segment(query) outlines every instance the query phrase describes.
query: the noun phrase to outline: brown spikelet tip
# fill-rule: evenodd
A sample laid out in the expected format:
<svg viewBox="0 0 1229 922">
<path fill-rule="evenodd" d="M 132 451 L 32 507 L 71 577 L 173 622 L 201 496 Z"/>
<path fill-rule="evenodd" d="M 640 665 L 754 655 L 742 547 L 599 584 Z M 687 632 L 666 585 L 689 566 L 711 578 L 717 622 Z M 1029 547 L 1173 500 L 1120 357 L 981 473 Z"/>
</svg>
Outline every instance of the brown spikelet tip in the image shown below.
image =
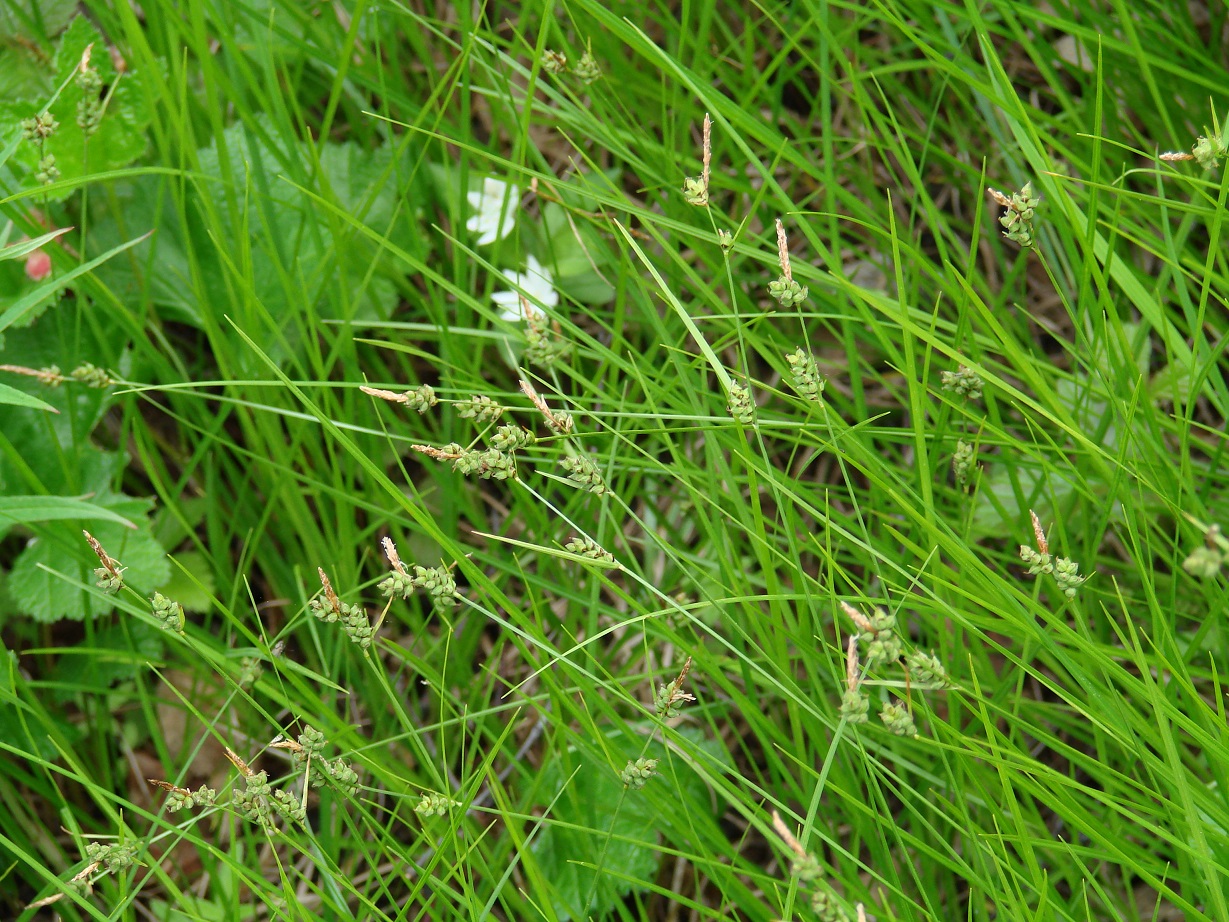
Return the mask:
<svg viewBox="0 0 1229 922">
<path fill-rule="evenodd" d="M 103 568 L 107 570 L 110 575 L 117 578 L 121 576 L 120 570 L 121 566 L 119 561 L 109 556 L 103 548 L 98 540 L 87 531 L 83 529 L 83 533 L 89 545 L 98 558 Z"/>
<path fill-rule="evenodd" d="M 851 636 L 848 640 L 847 649 L 847 669 L 846 676 L 848 689 L 851 693 L 856 691 L 858 687 L 858 681 L 859 663 L 857 641 L 856 637 Z"/>
<path fill-rule="evenodd" d="M 340 601 L 334 590 L 328 577 L 323 569 L 318 567 L 318 572 L 324 591 L 327 600 L 331 608 L 335 611 L 340 611 Z"/>
<path fill-rule="evenodd" d="M 791 850 L 800 857 L 806 857 L 806 852 L 789 828 L 781 818 L 775 809 L 772 813 L 773 826 L 776 832 Z"/>
<path fill-rule="evenodd" d="M 705 191 L 707 191 L 709 184 L 711 172 L 711 157 L 712 153 L 711 140 L 711 119 L 708 113 L 706 113 L 703 124 L 702 170 L 701 179 L 701 183 Z"/>
<path fill-rule="evenodd" d="M 1049 553 L 1048 544 L 1045 534 L 1038 516 L 1030 508 L 1030 515 L 1038 549 L 1040 553 L 1044 555 Z"/>
<path fill-rule="evenodd" d="M 865 632 L 874 631 L 873 626 L 867 617 L 858 609 L 841 599 L 839 604 L 845 613 L 855 624 L 861 631 Z"/>
<path fill-rule="evenodd" d="M 775 226 L 777 239 L 779 263 L 783 275 L 787 281 L 792 281 L 792 271 L 790 263 L 788 248 L 788 242 L 785 230 L 782 221 L 778 218 L 775 222 Z"/>
<path fill-rule="evenodd" d="M 360 385 L 360 391 L 368 395 L 391 402 L 403 403 L 407 400 L 403 394 L 398 394 L 394 392 L 364 385 Z"/>
<path fill-rule="evenodd" d="M 381 541 L 386 557 L 393 569 L 402 574 L 406 572 L 397 550 L 391 538 L 386 536 Z"/>
<path fill-rule="evenodd" d="M 246 762 L 232 750 L 226 746 L 224 753 L 230 762 L 245 776 L 250 776 L 255 773 Z"/>
<path fill-rule="evenodd" d="M 989 196 L 999 205 L 1003 207 L 1010 207 L 1011 203 L 1010 199 L 1003 193 L 997 190 L 988 187 L 986 191 Z"/>
</svg>

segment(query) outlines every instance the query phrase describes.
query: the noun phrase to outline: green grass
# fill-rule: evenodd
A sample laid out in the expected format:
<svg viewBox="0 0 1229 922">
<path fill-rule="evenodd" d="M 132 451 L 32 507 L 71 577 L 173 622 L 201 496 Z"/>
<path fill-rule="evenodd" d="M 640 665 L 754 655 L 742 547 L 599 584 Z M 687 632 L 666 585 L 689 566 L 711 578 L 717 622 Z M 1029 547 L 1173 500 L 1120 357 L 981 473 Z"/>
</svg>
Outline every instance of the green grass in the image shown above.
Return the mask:
<svg viewBox="0 0 1229 922">
<path fill-rule="evenodd" d="M 5 374 L 0 420 L 4 664 L 0 713 L 0 911 L 6 918 L 329 919 L 815 919 L 814 896 L 831 897 L 827 918 L 915 919 L 1229 919 L 1229 752 L 1222 686 L 1229 582 L 1183 569 L 1213 524 L 1229 525 L 1227 172 L 1156 157 L 1190 147 L 1225 115 L 1225 10 L 1194 23 L 1186 5 L 976 4 L 777 2 L 438 4 L 142 3 L 87 2 L 88 23 L 52 1 L 0 12 L 0 201 L 9 243 L 64 226 L 45 290 L 22 272 L 26 255 L 0 263 L 0 364 L 109 369 L 108 388 Z M 273 743 L 309 726 L 359 774 L 356 794 L 330 782 L 310 792 L 305 823 L 272 833 L 243 817 L 231 797 L 245 786 L 225 747 L 299 800 L 305 771 Z M 846 640 L 859 632 L 841 604 L 893 613 L 905 652 L 934 651 L 952 684 L 925 690 L 896 663 L 878 663 L 863 677 L 870 722 L 842 719 Z M 380 617 L 386 535 L 408 565 L 451 568 L 458 604 L 437 609 L 425 591 L 393 599 L 368 652 L 309 611 L 324 569 L 342 601 Z M 474 394 L 493 398 L 539 441 L 516 452 L 516 479 L 468 477 L 411 446 L 486 446 L 496 429 L 457 412 Z M 527 360 L 525 323 L 505 320 L 491 298 L 531 253 L 553 272 L 562 300 L 547 312 L 546 340 L 572 349 L 550 365 Z M 489 176 L 520 185 L 514 228 L 504 240 L 478 245 L 465 193 Z M 1029 576 L 1019 546 L 1037 547 L 1029 512 L 1088 580 L 1068 599 L 1050 575 Z M 1032 248 L 1005 239 L 986 187 L 1017 193 L 1028 181 L 1041 197 Z M 73 69 L 90 40 L 109 95 L 98 135 L 81 136 Z M 43 187 L 18 124 L 56 98 L 58 181 Z M 69 891 L 91 843 L 118 840 L 137 864 L 93 871 L 93 894 Z M 766 293 L 779 274 L 775 219 L 781 218 L 805 302 L 782 309 Z M 84 526 L 128 569 L 117 596 L 96 590 Z M 217 804 L 174 812 L 146 778 L 217 789 Z M 820 403 L 798 396 L 786 354 L 812 352 L 827 383 Z M 700 125 L 713 118 L 709 207 L 688 205 L 680 190 L 701 171 Z M 362 393 L 361 384 L 400 392 L 426 383 L 441 401 L 423 413 Z M 183 635 L 161 629 L 147 601 L 156 589 L 188 608 Z M 588 453 L 607 492 L 578 489 L 561 462 Z M 910 710 L 918 736 L 893 736 L 876 717 L 889 700 Z M 689 663 L 678 716 L 663 720 L 653 698 Z M 557 435 L 518 385 L 522 378 L 575 428 Z M 563 546 L 579 535 L 610 551 L 615 567 L 582 561 Z M 730 385 L 748 386 L 758 406 L 751 425 L 731 418 Z M 976 399 L 942 386 L 963 365 L 984 383 Z M 977 448 L 967 486 L 950 469 L 959 441 Z M 659 760 L 643 789 L 619 779 L 638 757 Z M 814 861 L 802 874 L 772 812 Z M 588 48 L 603 75 L 588 85 L 574 71 Z M 566 53 L 571 73 L 549 74 L 546 50 Z M 424 794 L 443 795 L 442 815 L 415 812 Z M 1087 68 L 1059 56 L 1074 39 Z"/>
</svg>

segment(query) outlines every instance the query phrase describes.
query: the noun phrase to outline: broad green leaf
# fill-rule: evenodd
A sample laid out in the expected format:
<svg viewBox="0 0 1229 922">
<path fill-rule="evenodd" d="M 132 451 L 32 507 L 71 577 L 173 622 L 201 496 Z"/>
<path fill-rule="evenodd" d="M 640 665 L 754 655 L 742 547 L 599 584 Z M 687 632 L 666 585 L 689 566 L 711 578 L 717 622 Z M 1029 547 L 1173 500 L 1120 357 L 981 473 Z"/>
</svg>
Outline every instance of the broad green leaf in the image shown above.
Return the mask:
<svg viewBox="0 0 1229 922">
<path fill-rule="evenodd" d="M 552 761 L 545 770 L 539 790 L 552 798 L 566 782 L 567 788 L 555 802 L 550 824 L 545 825 L 534 842 L 533 850 L 543 876 L 554 884 L 554 908 L 559 920 L 601 918 L 634 888 L 646 890 L 655 876 L 661 857 L 656 847 L 663 824 L 661 810 L 666 799 L 675 802 L 674 815 L 681 818 L 688 809 L 711 814 L 705 783 L 688 768 L 679 773 L 679 787 L 668 770 L 666 748 L 656 741 L 644 753 L 644 736 L 629 734 L 608 736 L 604 743 L 616 765 L 592 761 L 574 749 L 567 760 Z M 659 759 L 659 772 L 642 790 L 625 792 L 618 774 L 628 761 L 642 756 Z M 592 867 L 600 863 L 605 870 L 594 889 L 596 874 Z M 699 740 L 699 732 L 683 734 Z"/>
<path fill-rule="evenodd" d="M 68 519 L 101 520 L 119 523 L 131 528 L 136 528 L 134 523 L 113 511 L 83 500 L 59 496 L 0 496 L 0 528 L 18 524 Z"/>
<path fill-rule="evenodd" d="M 77 10 L 78 4 L 75 0 L 5 0 L 0 5 L 0 38 L 17 37 L 27 40 L 45 40 L 53 37 L 65 28 Z"/>
<path fill-rule="evenodd" d="M 55 407 L 25 392 L 4 384 L 0 384 L 0 405 L 11 405 L 55 413 L 59 412 Z"/>
<path fill-rule="evenodd" d="M 33 184 L 39 158 L 45 154 L 53 155 L 62 180 L 73 180 L 129 165 L 144 153 L 148 144 L 147 130 L 151 121 L 149 95 L 141 85 L 148 75 L 131 70 L 118 74 L 107 50 L 107 42 L 84 16 L 74 19 L 62 36 L 48 71 L 49 82 L 57 84 L 63 79 L 72 77 L 87 46 L 93 45 L 89 66 L 97 69 L 106 90 L 104 113 L 96 131 L 87 138 L 77 123 L 77 110 L 84 91 L 71 79 L 48 109 L 60 125 L 44 145 L 20 144 L 8 165 L 18 175 L 23 175 L 26 188 Z M 47 101 L 41 98 L 38 102 L 6 100 L 0 104 L 0 123 L 15 123 L 40 111 Z M 73 185 L 60 185 L 43 193 L 55 202 L 73 195 Z"/>
<path fill-rule="evenodd" d="M 74 648 L 72 653 L 62 657 L 52 673 L 57 687 L 53 697 L 60 701 L 72 701 L 83 693 L 89 695 L 107 691 L 114 682 L 127 680 L 147 673 L 149 664 L 158 660 L 164 652 L 166 635 L 162 629 L 152 624 L 133 619 L 124 625 L 114 624 L 96 632 L 91 643 Z"/>
<path fill-rule="evenodd" d="M 100 593 L 79 588 L 68 580 L 75 580 L 88 586 L 97 581 L 92 571 L 97 564 L 75 524 L 57 523 L 44 527 L 44 534 L 32 540 L 14 562 L 7 585 L 11 597 L 19 609 L 39 621 L 49 622 L 65 618 L 75 620 L 102 615 L 113 609 L 111 598 Z M 114 512 L 140 524 L 136 530 L 111 522 L 103 522 L 91 531 L 108 553 L 125 567 L 124 581 L 141 594 L 149 595 L 169 579 L 170 567 L 163 549 L 150 533 L 147 515 L 152 503 L 146 500 L 120 496 L 98 500 Z"/>
<path fill-rule="evenodd" d="M 213 571 L 207 559 L 199 552 L 175 553 L 169 580 L 159 588 L 163 594 L 179 603 L 186 610 L 192 612 L 206 612 L 213 602 L 210 595 L 214 590 Z"/>
</svg>

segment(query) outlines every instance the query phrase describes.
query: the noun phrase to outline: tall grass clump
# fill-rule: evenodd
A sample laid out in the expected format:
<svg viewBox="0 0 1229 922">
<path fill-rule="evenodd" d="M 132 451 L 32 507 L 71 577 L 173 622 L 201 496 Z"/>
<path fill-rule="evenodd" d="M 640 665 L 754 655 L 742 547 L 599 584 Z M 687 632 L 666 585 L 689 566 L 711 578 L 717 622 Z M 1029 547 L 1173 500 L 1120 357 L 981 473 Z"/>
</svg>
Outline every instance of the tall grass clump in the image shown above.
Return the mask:
<svg viewBox="0 0 1229 922">
<path fill-rule="evenodd" d="M 1206 4 L 1133 9 L 1095 4 L 762 3 L 201 3 L 16 0 L 0 10 L 0 551 L 0 633 L 5 649 L 0 716 L 0 912 L 5 918 L 994 920 L 1229 919 L 1229 749 L 1221 685 L 1229 563 L 1227 178 L 1226 15 Z"/>
</svg>

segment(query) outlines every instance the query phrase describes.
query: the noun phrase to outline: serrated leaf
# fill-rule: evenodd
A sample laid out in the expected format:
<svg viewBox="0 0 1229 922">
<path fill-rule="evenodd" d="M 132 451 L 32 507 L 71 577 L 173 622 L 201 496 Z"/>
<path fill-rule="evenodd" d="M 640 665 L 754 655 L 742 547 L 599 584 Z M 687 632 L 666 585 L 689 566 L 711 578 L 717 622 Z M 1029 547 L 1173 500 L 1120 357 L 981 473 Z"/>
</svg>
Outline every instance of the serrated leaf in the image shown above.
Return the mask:
<svg viewBox="0 0 1229 922">
<path fill-rule="evenodd" d="M 105 691 L 112 683 L 148 673 L 149 662 L 160 659 L 165 648 L 166 632 L 154 625 L 136 619 L 126 623 L 109 626 L 97 632 L 88 645 L 83 644 L 73 648 L 73 653 L 62 657 L 52 672 L 52 686 L 58 686 L 57 699 L 72 700 L 79 692 L 94 693 Z"/>
<path fill-rule="evenodd" d="M 5 0 L 0 5 L 0 37 L 16 36 L 29 41 L 35 37 L 45 40 L 55 36 L 69 23 L 77 9 L 77 0 Z"/>
<path fill-rule="evenodd" d="M 164 595 L 180 604 L 186 611 L 198 613 L 205 612 L 209 609 L 212 603 L 211 595 L 215 587 L 213 572 L 206 558 L 198 552 L 175 553 L 169 581 L 158 588 Z"/>
<path fill-rule="evenodd" d="M 97 580 L 92 571 L 98 562 L 90 554 L 76 525 L 56 523 L 43 529 L 44 535 L 31 540 L 13 564 L 6 586 L 17 608 L 40 622 L 50 622 L 64 618 L 77 620 L 109 613 L 113 607 L 111 597 L 77 588 L 69 579 L 91 586 Z M 169 579 L 170 567 L 163 549 L 152 536 L 147 514 L 152 505 L 151 501 L 121 496 L 113 496 L 98 503 L 139 524 L 136 530 L 111 522 L 100 523 L 91 531 L 109 554 L 123 565 L 125 582 L 141 594 L 149 595 Z"/>
<path fill-rule="evenodd" d="M 679 817 L 689 810 L 711 813 L 706 787 L 701 779 L 680 765 L 678 786 L 666 770 L 666 751 L 660 743 L 654 741 L 645 753 L 643 736 L 631 733 L 608 736 L 604 743 L 617 765 L 593 761 L 574 749 L 566 760 L 551 761 L 544 771 L 539 789 L 550 799 L 567 783 L 567 787 L 555 801 L 550 824 L 544 826 L 531 846 L 543 876 L 553 884 L 554 909 L 560 920 L 601 918 L 634 889 L 646 890 L 655 876 L 661 858 L 657 846 L 663 825 L 662 808 L 666 799 L 675 804 L 671 814 Z M 644 756 L 661 760 L 658 773 L 643 790 L 625 793 L 617 773 L 627 762 Z M 594 889 L 596 873 L 591 866 L 600 864 L 605 870 Z M 698 741 L 701 734 L 692 731 L 682 734 Z M 706 749 L 714 744 L 700 743 Z"/>
<path fill-rule="evenodd" d="M 76 82 L 70 82 L 48 109 L 60 125 L 44 145 L 20 144 L 7 165 L 26 177 L 23 186 L 33 184 L 39 158 L 45 154 L 53 155 L 62 180 L 74 180 L 93 173 L 101 173 L 127 166 L 143 154 L 148 144 L 147 130 L 152 118 L 147 94 L 141 85 L 147 76 L 133 69 L 118 75 L 106 49 L 106 42 L 85 16 L 77 16 L 63 34 L 49 68 L 49 82 L 57 86 L 79 66 L 86 47 L 92 44 L 91 66 L 97 69 L 107 91 L 104 111 L 96 132 L 87 138 L 77 122 L 78 105 L 84 95 Z M 29 101 L 17 102 L 7 100 L 0 107 L 0 121 L 18 120 L 35 114 L 42 107 Z M 48 187 L 43 194 L 53 201 L 65 200 L 76 190 L 71 184 Z"/>
</svg>

